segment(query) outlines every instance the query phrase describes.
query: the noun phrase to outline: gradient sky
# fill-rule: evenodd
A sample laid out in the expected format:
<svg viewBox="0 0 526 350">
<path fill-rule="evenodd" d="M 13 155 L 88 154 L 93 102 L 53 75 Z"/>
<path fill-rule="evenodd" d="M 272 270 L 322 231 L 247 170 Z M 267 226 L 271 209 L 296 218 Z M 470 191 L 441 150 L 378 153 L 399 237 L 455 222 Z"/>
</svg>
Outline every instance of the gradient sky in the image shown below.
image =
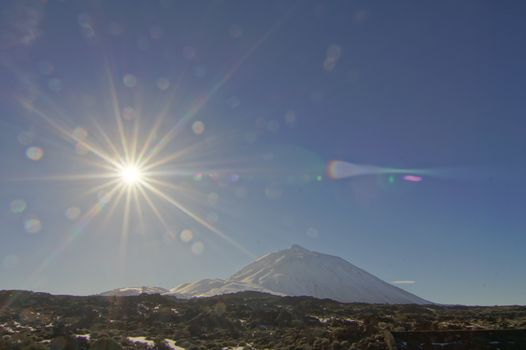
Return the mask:
<svg viewBox="0 0 526 350">
<path fill-rule="evenodd" d="M 152 285 L 168 287 L 207 277 L 227 277 L 258 256 L 297 243 L 309 249 L 337 255 L 387 281 L 406 281 L 399 286 L 424 298 L 441 303 L 484 304 L 526 304 L 526 164 L 525 5 L 522 1 L 151 1 L 48 1 L 1 1 L 0 15 L 0 289 L 28 289 L 58 293 L 91 294 L 118 287 Z M 175 155 L 149 178 L 169 183 L 157 193 L 143 186 L 148 197 L 131 198 L 129 214 L 126 218 L 126 189 L 122 198 L 104 196 L 122 183 L 97 188 L 110 180 L 101 176 L 111 161 L 103 160 L 86 145 L 94 145 L 105 154 L 112 154 L 111 142 L 124 155 L 119 120 L 129 149 L 136 138 L 140 147 L 151 134 L 153 139 L 145 154 L 159 150 L 153 161 Z M 331 160 L 351 163 L 330 173 Z M 164 116 L 155 133 L 151 132 L 160 114 Z"/>
</svg>

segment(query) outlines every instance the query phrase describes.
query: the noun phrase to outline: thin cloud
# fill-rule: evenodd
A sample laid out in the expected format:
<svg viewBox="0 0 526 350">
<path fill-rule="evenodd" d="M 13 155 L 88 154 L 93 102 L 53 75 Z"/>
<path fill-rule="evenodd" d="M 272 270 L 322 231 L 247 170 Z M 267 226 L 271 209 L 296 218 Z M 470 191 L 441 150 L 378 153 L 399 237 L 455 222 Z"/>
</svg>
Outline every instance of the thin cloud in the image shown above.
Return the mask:
<svg viewBox="0 0 526 350">
<path fill-rule="evenodd" d="M 395 280 L 390 282 L 393 284 L 414 284 L 417 282 L 413 280 Z"/>
</svg>

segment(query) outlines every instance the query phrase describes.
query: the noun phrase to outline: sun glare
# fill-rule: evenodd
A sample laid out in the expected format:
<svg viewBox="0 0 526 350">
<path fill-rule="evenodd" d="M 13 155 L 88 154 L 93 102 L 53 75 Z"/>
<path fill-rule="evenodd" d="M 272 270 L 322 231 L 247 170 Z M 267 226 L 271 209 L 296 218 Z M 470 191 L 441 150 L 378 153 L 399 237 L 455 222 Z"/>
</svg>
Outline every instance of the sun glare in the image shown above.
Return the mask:
<svg viewBox="0 0 526 350">
<path fill-rule="evenodd" d="M 42 178 L 63 181 L 91 180 L 100 182 L 85 190 L 85 195 L 98 194 L 95 203 L 78 220 L 76 231 L 79 235 L 92 219 L 97 217 L 105 207 L 106 221 L 113 217 L 116 209 L 122 207 L 122 226 L 121 235 L 125 244 L 131 218 L 136 216 L 143 228 L 145 214 L 153 214 L 167 233 L 172 233 L 173 227 L 163 215 L 159 202 L 176 209 L 179 215 L 185 216 L 253 258 L 252 253 L 201 216 L 199 210 L 187 207 L 184 198 L 200 195 L 199 189 L 187 184 L 183 185 L 165 178 L 181 177 L 181 174 L 194 172 L 187 169 L 173 169 L 176 163 L 198 151 L 203 147 L 210 147 L 210 142 L 197 142 L 181 149 L 168 147 L 175 138 L 177 133 L 186 130 L 182 127 L 191 121 L 205 104 L 201 102 L 191 107 L 181 120 L 176 121 L 165 132 L 161 129 L 168 124 L 169 109 L 172 103 L 170 99 L 157 116 L 153 116 L 154 122 L 144 136 L 139 130 L 144 129 L 138 118 L 127 118 L 121 111 L 116 87 L 110 68 L 106 66 L 113 117 L 115 121 L 115 135 L 108 126 L 99 124 L 98 119 L 92 119 L 93 133 L 82 127 L 73 129 L 60 119 L 51 117 L 44 107 L 38 107 L 26 100 L 20 99 L 22 106 L 45 122 L 54 131 L 75 146 L 75 151 L 84 163 L 99 169 L 95 172 L 89 173 L 59 175 Z M 27 157 L 34 161 L 40 160 L 45 152 L 37 147 L 30 147 L 26 153 Z M 202 135 L 206 127 L 202 121 L 193 121 L 191 129 L 195 135 Z M 206 96 L 205 102 L 216 92 L 214 90 Z M 131 214 L 134 206 L 136 215 Z M 207 166 L 196 162 L 197 166 Z M 227 78 L 216 89 L 226 82 Z M 180 199 L 176 194 L 182 194 Z M 189 240 L 193 237 L 183 237 Z M 144 208 L 150 209 L 147 213 Z M 200 178 L 202 174 L 198 171 Z"/>
<path fill-rule="evenodd" d="M 133 165 L 124 165 L 120 171 L 120 175 L 123 182 L 128 185 L 135 185 L 141 182 L 141 180 L 143 176 L 141 171 L 137 166 Z"/>
</svg>

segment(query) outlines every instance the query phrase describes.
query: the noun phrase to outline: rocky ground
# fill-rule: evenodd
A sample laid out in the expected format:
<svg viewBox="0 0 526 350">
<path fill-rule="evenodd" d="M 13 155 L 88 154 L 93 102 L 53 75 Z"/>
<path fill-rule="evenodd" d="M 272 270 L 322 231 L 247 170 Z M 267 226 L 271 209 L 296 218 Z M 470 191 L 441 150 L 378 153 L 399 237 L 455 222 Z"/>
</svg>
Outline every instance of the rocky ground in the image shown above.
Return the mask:
<svg viewBox="0 0 526 350">
<path fill-rule="evenodd" d="M 88 297 L 62 296 L 22 291 L 0 291 L 0 349 L 225 349 L 386 349 L 384 334 L 386 330 L 396 330 L 513 329 L 526 328 L 526 306 L 487 307 L 348 304 L 308 297 L 282 297 L 253 292 L 247 292 L 199 299 L 183 300 L 157 295 L 145 295 L 126 297 L 114 297 L 92 296 Z"/>
</svg>

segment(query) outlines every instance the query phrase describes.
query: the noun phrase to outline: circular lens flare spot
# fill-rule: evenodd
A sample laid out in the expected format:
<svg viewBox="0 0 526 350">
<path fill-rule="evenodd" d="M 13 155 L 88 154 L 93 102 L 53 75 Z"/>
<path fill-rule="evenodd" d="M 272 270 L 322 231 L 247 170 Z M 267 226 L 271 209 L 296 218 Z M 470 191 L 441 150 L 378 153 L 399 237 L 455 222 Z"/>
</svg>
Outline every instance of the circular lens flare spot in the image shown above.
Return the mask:
<svg viewBox="0 0 526 350">
<path fill-rule="evenodd" d="M 68 219 L 72 221 L 76 220 L 80 215 L 81 214 L 81 210 L 77 207 L 71 207 L 66 210 L 65 214 Z"/>
<path fill-rule="evenodd" d="M 29 147 L 26 151 L 26 155 L 30 160 L 37 161 L 43 158 L 44 152 L 42 148 L 38 147 Z"/>
<path fill-rule="evenodd" d="M 27 207 L 27 205 L 25 201 L 20 199 L 16 199 L 11 202 L 10 205 L 11 212 L 15 214 L 19 214 L 23 213 L 26 209 Z"/>
<path fill-rule="evenodd" d="M 40 220 L 36 218 L 32 218 L 27 220 L 26 220 L 24 224 L 24 227 L 27 232 L 33 234 L 38 233 L 42 228 L 42 224 Z"/>
<path fill-rule="evenodd" d="M 204 251 L 205 248 L 203 242 L 199 241 L 196 242 L 191 245 L 191 250 L 194 255 L 201 255 Z"/>
<path fill-rule="evenodd" d="M 203 122 L 199 121 L 195 121 L 192 125 L 192 129 L 195 134 L 198 135 L 202 135 L 205 130 L 205 126 Z"/>
<path fill-rule="evenodd" d="M 186 243 L 190 242 L 193 238 L 194 234 L 193 233 L 190 229 L 185 229 L 181 232 L 180 236 L 180 239 L 184 242 Z"/>
</svg>

